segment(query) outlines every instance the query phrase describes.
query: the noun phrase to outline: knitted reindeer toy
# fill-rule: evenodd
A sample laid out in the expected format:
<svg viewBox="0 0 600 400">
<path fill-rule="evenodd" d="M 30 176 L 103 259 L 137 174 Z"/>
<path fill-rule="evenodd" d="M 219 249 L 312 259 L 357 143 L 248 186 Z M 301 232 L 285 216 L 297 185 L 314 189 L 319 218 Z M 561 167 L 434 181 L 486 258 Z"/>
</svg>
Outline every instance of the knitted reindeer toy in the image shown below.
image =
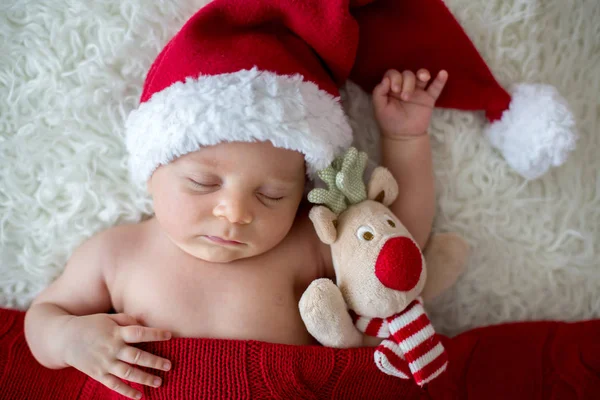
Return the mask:
<svg viewBox="0 0 600 400">
<path fill-rule="evenodd" d="M 468 251 L 466 241 L 454 234 L 436 234 L 431 237 L 423 254 L 409 232 L 388 208 L 398 196 L 398 184 L 386 168 L 378 167 L 374 170 L 366 188 L 363 177 L 368 155 L 351 147 L 346 154 L 337 158 L 329 167 L 319 172 L 319 176 L 328 186 L 328 190 L 317 188 L 309 193 L 308 200 L 317 205 L 311 209 L 310 216 L 320 240 L 331 246 L 337 285 L 325 278 L 314 280 L 302 296 L 299 303 L 300 313 L 309 332 L 323 345 L 338 348 L 369 346 L 377 346 L 374 355 L 376 365 L 384 373 L 406 379 L 412 377 L 421 387 L 445 371 L 448 357 L 423 308 L 423 300 L 434 297 L 453 284 L 464 267 Z M 427 282 L 426 261 L 431 277 Z"/>
</svg>

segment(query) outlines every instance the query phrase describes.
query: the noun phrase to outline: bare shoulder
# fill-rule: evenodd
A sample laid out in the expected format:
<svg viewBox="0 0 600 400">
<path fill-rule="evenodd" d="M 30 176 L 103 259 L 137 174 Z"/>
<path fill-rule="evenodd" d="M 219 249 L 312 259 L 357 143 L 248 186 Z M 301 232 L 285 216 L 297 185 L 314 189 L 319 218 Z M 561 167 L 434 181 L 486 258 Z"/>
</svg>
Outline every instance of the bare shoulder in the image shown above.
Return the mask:
<svg viewBox="0 0 600 400">
<path fill-rule="evenodd" d="M 319 240 L 311 220 L 309 219 L 308 215 L 310 207 L 306 209 L 300 210 L 297 217 L 297 221 L 294 228 L 296 231 L 293 237 L 300 239 L 296 242 L 305 256 L 302 258 L 314 264 L 317 269 L 315 273 L 316 278 L 325 277 L 332 277 L 332 273 L 333 269 L 331 259 L 330 248 Z"/>
<path fill-rule="evenodd" d="M 120 256 L 126 241 L 130 240 L 136 236 L 135 232 L 140 230 L 139 224 L 112 227 L 97 233 L 86 240 L 73 251 L 61 275 L 34 300 L 33 304 L 46 302 L 56 304 L 72 314 L 77 315 L 85 315 L 109 311 L 111 307 L 111 298 L 108 288 L 108 282 L 118 265 Z"/>
<path fill-rule="evenodd" d="M 103 272 L 109 272 L 111 268 L 115 268 L 119 259 L 127 255 L 128 250 L 135 247 L 142 241 L 145 230 L 145 226 L 146 222 L 142 223 L 134 223 L 117 225 L 106 229 L 93 236 L 82 244 L 74 253 L 72 257 L 83 257 L 91 261 L 97 260 L 102 263 L 105 268 L 109 268 Z"/>
<path fill-rule="evenodd" d="M 100 234 L 103 237 L 98 240 L 102 241 L 105 248 L 109 253 L 112 258 L 116 261 L 120 259 L 128 257 L 135 249 L 139 250 L 147 240 L 153 220 L 148 220 L 143 222 L 117 225 L 108 229 Z"/>
</svg>

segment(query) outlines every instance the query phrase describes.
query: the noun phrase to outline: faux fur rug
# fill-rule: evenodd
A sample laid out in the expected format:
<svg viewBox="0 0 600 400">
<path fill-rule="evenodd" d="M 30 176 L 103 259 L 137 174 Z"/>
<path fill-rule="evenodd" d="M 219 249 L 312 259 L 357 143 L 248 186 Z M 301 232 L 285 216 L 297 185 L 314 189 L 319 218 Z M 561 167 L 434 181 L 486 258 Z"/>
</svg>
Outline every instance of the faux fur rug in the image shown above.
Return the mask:
<svg viewBox="0 0 600 400">
<path fill-rule="evenodd" d="M 561 0 L 446 0 L 500 82 L 508 88 L 514 82 L 544 82 L 556 85 L 574 109 L 581 136 L 577 149 L 566 165 L 537 181 L 527 182 L 516 176 L 482 138 L 482 114 L 437 110 L 431 126 L 433 141 L 439 203 L 435 230 L 461 232 L 474 248 L 466 275 L 431 307 L 432 320 L 441 332 L 452 334 L 480 325 L 518 320 L 545 319 L 573 320 L 600 317 L 600 156 L 600 23 L 600 3 L 596 0 L 565 1 Z M 135 221 L 151 209 L 149 200 L 128 185 L 123 137 L 124 118 L 137 103 L 147 68 L 164 44 L 206 0 L 165 0 L 152 2 L 137 0 L 76 1 L 72 0 L 3 0 L 0 4 L 0 306 L 25 309 L 35 295 L 57 277 L 73 249 L 90 235 L 113 224 Z M 368 96 L 350 84 L 343 97 L 364 147 L 376 154 L 376 137 Z"/>
</svg>

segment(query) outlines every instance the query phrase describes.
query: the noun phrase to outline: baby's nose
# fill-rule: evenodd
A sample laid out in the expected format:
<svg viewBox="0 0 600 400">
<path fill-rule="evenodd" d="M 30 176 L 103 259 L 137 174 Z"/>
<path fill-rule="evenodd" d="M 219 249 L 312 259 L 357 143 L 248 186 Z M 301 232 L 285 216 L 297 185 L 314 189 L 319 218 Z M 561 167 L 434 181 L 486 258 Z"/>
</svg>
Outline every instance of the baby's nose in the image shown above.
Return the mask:
<svg viewBox="0 0 600 400">
<path fill-rule="evenodd" d="M 249 207 L 244 199 L 235 197 L 237 198 L 227 198 L 220 202 L 214 209 L 214 215 L 221 218 L 226 218 L 229 222 L 237 224 L 248 224 L 253 221 L 253 217 Z"/>
<path fill-rule="evenodd" d="M 401 291 L 408 291 L 414 288 L 419 281 L 423 266 L 422 254 L 417 245 L 413 240 L 407 237 L 395 237 L 388 240 L 384 245 L 377 258 L 375 269 L 375 273 L 380 282 L 385 286 L 391 289 Z"/>
</svg>

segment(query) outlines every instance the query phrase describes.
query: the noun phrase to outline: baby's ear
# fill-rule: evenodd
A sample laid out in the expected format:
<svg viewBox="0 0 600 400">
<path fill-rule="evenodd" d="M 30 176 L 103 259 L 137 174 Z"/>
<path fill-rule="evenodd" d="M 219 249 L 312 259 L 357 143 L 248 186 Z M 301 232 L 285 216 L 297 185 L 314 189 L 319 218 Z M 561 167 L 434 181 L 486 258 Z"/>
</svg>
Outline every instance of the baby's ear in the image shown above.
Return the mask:
<svg viewBox="0 0 600 400">
<path fill-rule="evenodd" d="M 384 167 L 378 166 L 380 167 L 375 168 L 371 176 L 368 184 L 367 195 L 368 199 L 379 202 L 386 206 L 390 205 L 394 202 L 398 195 L 398 186 L 397 182 L 389 170 Z"/>
<path fill-rule="evenodd" d="M 337 216 L 328 208 L 324 206 L 314 206 L 309 213 L 309 217 L 312 221 L 319 239 L 324 243 L 329 245 L 335 242 L 337 235 Z"/>
</svg>

